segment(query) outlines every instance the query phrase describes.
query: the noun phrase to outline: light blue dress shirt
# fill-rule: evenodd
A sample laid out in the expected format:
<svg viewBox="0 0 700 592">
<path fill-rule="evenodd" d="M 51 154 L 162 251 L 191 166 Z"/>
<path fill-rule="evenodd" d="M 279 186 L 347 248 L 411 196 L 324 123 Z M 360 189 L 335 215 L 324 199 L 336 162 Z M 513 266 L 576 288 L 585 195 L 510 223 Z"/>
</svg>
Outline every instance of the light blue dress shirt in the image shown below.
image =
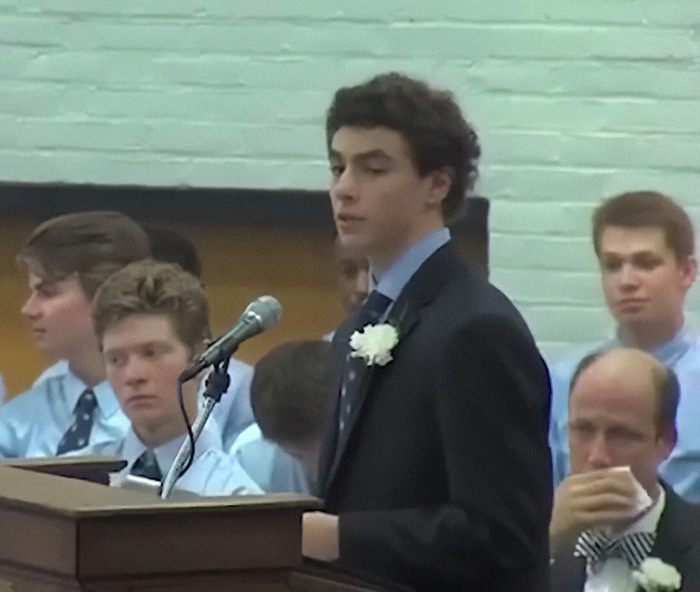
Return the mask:
<svg viewBox="0 0 700 592">
<path fill-rule="evenodd" d="M 267 493 L 283 492 L 298 493 L 310 493 L 310 487 L 301 464 L 282 450 L 278 445 L 264 438 L 258 424 L 254 423 L 241 433 L 230 450 L 230 454 L 261 487 Z"/>
<path fill-rule="evenodd" d="M 658 360 L 673 369 L 678 378 L 680 386 L 680 399 L 676 420 L 678 432 L 678 441 L 668 460 L 661 464 L 659 474 L 681 496 L 693 502 L 700 503 L 700 335 L 694 319 L 687 318 L 685 325 L 671 340 L 650 353 Z M 620 332 L 616 338 L 573 352 L 551 367 L 552 389 L 552 413 L 550 425 L 550 443 L 553 459 L 554 483 L 555 487 L 570 473 L 570 462 L 567 431 L 569 383 L 578 364 L 585 355 L 597 350 L 607 350 L 625 346 L 625 336 Z"/>
<path fill-rule="evenodd" d="M 73 421 L 72 413 L 79 397 L 87 387 L 70 369 L 66 362 L 59 362 L 44 373 L 28 391 L 10 400 L 0 408 L 0 457 L 12 458 L 19 457 L 41 457 L 54 456 L 59 442 Z M 122 412 L 110 385 L 105 380 L 92 388 L 98 401 L 88 445 L 113 443 L 122 440 L 129 427 L 129 420 Z M 80 455 L 89 453 L 86 447 L 75 452 Z"/>
<path fill-rule="evenodd" d="M 254 417 L 250 401 L 250 388 L 253 372 L 253 367 L 234 358 L 230 359 L 228 370 L 230 384 L 228 389 L 214 407 L 209 421 L 214 421 L 219 428 L 223 441 L 223 449 L 228 451 L 240 433 L 254 422 Z"/>
<path fill-rule="evenodd" d="M 255 421 L 250 402 L 250 386 L 254 369 L 249 365 L 234 358 L 230 358 L 228 372 L 230 380 L 229 387 L 215 406 L 209 420 L 217 425 L 222 437 L 224 450 L 229 450 L 240 433 Z M 48 379 L 62 376 L 70 372 L 67 361 L 61 360 L 45 370 L 35 381 L 33 387 L 37 387 Z M 204 382 L 206 378 L 202 381 L 200 396 L 205 387 Z M 127 418 L 126 423 L 125 433 L 129 424 Z M 82 391 L 76 395 L 76 399 Z"/>
<path fill-rule="evenodd" d="M 175 489 L 187 491 L 203 496 L 220 496 L 264 493 L 260 487 L 232 457 L 224 453 L 221 447 L 221 439 L 217 426 L 206 423 L 195 445 L 195 458 L 189 469 L 175 482 Z M 127 461 L 127 465 L 113 480 L 116 484 L 126 479 L 134 463 L 147 448 L 130 427 L 124 438 L 119 442 L 108 445 L 98 445 L 90 447 L 89 454 L 116 455 Z M 187 435 L 183 435 L 153 449 L 161 474 L 165 477 Z"/>
<path fill-rule="evenodd" d="M 370 269 L 371 288 L 376 289 L 381 293 L 391 298 L 394 303 L 410 279 L 427 259 L 436 251 L 450 240 L 450 230 L 444 227 L 435 231 L 411 247 L 394 262 L 388 270 L 382 270 L 374 268 Z"/>
<path fill-rule="evenodd" d="M 58 376 L 65 374 L 70 371 L 69 369 L 68 360 L 60 360 L 54 364 L 43 371 L 35 381 L 34 380 L 33 386 L 36 386 L 43 382 L 48 378 Z"/>
</svg>

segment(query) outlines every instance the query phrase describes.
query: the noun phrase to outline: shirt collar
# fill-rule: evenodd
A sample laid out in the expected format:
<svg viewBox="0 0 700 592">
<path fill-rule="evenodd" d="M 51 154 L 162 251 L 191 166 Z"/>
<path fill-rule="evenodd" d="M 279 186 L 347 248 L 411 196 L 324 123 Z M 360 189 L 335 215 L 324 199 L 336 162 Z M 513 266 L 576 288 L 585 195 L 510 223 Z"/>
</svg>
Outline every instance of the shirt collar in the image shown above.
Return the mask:
<svg viewBox="0 0 700 592">
<path fill-rule="evenodd" d="M 105 380 L 91 387 L 89 387 L 68 368 L 65 378 L 65 390 L 67 401 L 71 410 L 74 408 L 80 396 L 87 388 L 91 388 L 94 393 L 97 400 L 97 405 L 103 416 L 108 417 L 119 411 L 119 405 L 111 385 Z"/>
<path fill-rule="evenodd" d="M 188 436 L 183 434 L 153 449 L 159 468 L 164 476 L 172 465 L 184 441 Z M 148 447 L 142 442 L 131 425 L 124 439 L 123 458 L 129 462 L 125 470 L 129 471 L 134 463 Z M 209 427 L 210 423 L 205 425 L 195 444 L 195 461 L 204 450 L 211 448 L 222 448 L 221 439 L 218 431 Z"/>
<path fill-rule="evenodd" d="M 672 339 L 664 343 L 654 350 L 650 352 L 656 359 L 665 365 L 671 367 L 682 357 L 684 356 L 693 344 L 695 333 L 692 328 L 690 323 L 686 320 L 680 330 L 676 333 Z M 615 340 L 615 345 L 627 345 L 629 341 L 625 330 L 619 326 Z"/>
<path fill-rule="evenodd" d="M 410 248 L 385 271 L 381 272 L 375 269 L 371 269 L 371 288 L 375 288 L 380 292 L 395 301 L 412 276 L 431 255 L 450 240 L 450 232 L 446 227 L 442 227 L 415 244 Z"/>
</svg>

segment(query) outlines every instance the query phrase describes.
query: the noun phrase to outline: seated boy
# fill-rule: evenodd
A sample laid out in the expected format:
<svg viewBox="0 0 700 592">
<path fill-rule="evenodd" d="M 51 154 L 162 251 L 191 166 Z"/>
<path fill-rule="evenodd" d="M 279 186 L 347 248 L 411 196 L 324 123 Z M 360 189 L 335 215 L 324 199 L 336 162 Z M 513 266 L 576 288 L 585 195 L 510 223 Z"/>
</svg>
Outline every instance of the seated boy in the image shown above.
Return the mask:
<svg viewBox="0 0 700 592">
<path fill-rule="evenodd" d="M 216 423 L 222 434 L 224 450 L 228 450 L 236 438 L 243 430 L 255 421 L 250 404 L 250 386 L 253 370 L 251 366 L 235 358 L 229 360 L 228 373 L 230 382 L 229 387 L 213 410 L 210 421 Z M 178 264 L 185 270 L 201 280 L 202 266 L 195 245 L 186 235 L 172 229 L 158 226 L 144 225 L 144 229 L 149 238 L 153 259 L 162 262 Z"/>
<path fill-rule="evenodd" d="M 122 438 L 128 428 L 128 420 L 121 412 L 111 387 L 105 380 L 105 372 L 92 323 L 92 298 L 100 284 L 111 274 L 129 263 L 150 256 L 150 248 L 145 232 L 131 219 L 117 212 L 93 211 L 63 215 L 44 222 L 35 229 L 17 257 L 18 263 L 26 267 L 31 292 L 21 312 L 29 321 L 39 349 L 59 361 L 43 373 L 31 389 L 11 400 L 0 408 L 0 457 L 41 457 L 69 453 L 84 453 L 86 445 L 106 444 Z"/>
<path fill-rule="evenodd" d="M 94 308 L 95 328 L 105 364 L 107 376 L 122 409 L 132 423 L 124 439 L 115 446 L 93 448 L 92 452 L 102 454 L 118 454 L 129 463 L 120 476 L 124 479 L 129 474 L 156 480 L 164 478 L 186 437 L 186 427 L 178 399 L 178 377 L 204 349 L 210 337 L 207 301 L 200 281 L 176 265 L 143 260 L 128 266 L 108 279 L 96 294 Z M 177 482 L 175 487 L 202 495 L 222 495 L 260 492 L 259 488 L 238 463 L 223 452 L 220 433 L 213 422 L 208 422 L 196 443 L 194 461 L 189 469 Z M 199 380 L 194 379 L 182 384 L 183 403 L 191 424 L 196 418 Z"/>
<path fill-rule="evenodd" d="M 333 398 L 330 386 L 330 342 L 318 340 L 290 342 L 274 348 L 255 365 L 251 389 L 251 403 L 257 423 L 246 429 L 236 441 L 231 453 L 261 486 L 265 491 L 317 492 L 318 468 L 320 446 Z"/>
</svg>

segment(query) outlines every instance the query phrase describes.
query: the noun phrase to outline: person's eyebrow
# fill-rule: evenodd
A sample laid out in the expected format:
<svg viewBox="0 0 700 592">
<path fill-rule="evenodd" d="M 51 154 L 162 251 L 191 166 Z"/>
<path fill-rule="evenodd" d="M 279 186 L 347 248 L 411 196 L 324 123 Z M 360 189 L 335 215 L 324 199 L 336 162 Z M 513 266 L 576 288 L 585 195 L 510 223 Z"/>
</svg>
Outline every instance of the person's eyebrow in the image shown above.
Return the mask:
<svg viewBox="0 0 700 592">
<path fill-rule="evenodd" d="M 647 249 L 643 249 L 636 251 L 634 251 L 627 256 L 630 258 L 656 256 L 659 254 L 656 251 Z M 610 251 L 602 251 L 600 256 L 604 257 L 606 256 L 608 257 L 625 258 L 625 255 L 617 251 L 608 250 Z"/>
<path fill-rule="evenodd" d="M 36 283 L 29 285 L 33 290 L 37 290 L 46 289 L 56 285 L 58 282 L 58 280 L 45 278 L 40 278 Z"/>
<path fill-rule="evenodd" d="M 350 160 L 355 161 L 362 161 L 377 157 L 392 160 L 391 156 L 381 149 L 374 149 L 364 152 L 354 154 Z M 331 148 L 329 154 L 329 158 L 336 161 L 344 160 L 342 154 Z"/>
</svg>

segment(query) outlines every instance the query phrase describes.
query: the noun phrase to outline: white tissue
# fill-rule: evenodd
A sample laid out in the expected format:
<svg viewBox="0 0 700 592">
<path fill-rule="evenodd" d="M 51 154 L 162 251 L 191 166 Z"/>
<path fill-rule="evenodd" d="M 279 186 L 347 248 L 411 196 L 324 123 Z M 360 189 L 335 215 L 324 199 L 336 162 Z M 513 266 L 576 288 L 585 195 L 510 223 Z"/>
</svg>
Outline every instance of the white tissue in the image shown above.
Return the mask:
<svg viewBox="0 0 700 592">
<path fill-rule="evenodd" d="M 612 467 L 610 470 L 616 472 L 628 472 L 632 478 L 635 488 L 635 496 L 636 510 L 640 513 L 649 508 L 653 502 L 648 493 L 633 475 L 629 466 Z"/>
</svg>

